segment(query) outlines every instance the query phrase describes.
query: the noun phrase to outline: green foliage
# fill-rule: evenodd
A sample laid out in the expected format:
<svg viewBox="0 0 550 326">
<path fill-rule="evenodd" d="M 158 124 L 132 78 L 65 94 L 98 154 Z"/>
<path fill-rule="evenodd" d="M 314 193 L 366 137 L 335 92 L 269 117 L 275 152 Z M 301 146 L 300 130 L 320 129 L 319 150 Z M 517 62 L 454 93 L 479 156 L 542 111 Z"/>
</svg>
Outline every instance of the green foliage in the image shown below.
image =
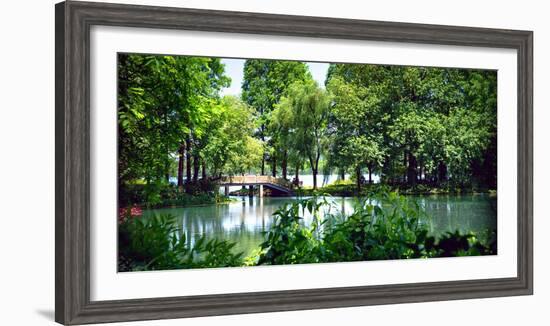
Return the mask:
<svg viewBox="0 0 550 326">
<path fill-rule="evenodd" d="M 373 192 L 388 191 L 396 192 L 402 195 L 426 195 L 449 194 L 478 193 L 491 193 L 496 194 L 496 191 L 494 190 L 472 186 L 468 187 L 460 186 L 447 182 L 436 185 L 432 184 L 425 184 L 421 183 L 414 185 L 410 185 L 401 183 L 388 185 L 384 183 L 376 183 L 363 185 L 361 190 L 357 192 L 356 180 L 353 174 L 350 179 L 335 182 L 324 186 L 314 190 L 310 187 L 304 187 L 295 191 L 301 196 L 312 196 L 318 194 L 327 194 L 333 196 L 342 196 L 346 197 L 357 196 L 365 196 Z"/>
<path fill-rule="evenodd" d="M 202 152 L 204 159 L 211 166 L 212 174 L 216 175 L 219 172 L 224 172 L 231 175 L 236 174 L 241 174 L 249 171 L 259 165 L 263 151 L 262 144 L 256 139 L 252 137 L 255 125 L 253 109 L 239 99 L 232 96 L 227 96 L 221 99 L 219 110 L 216 115 L 212 117 L 211 123 L 208 127 L 209 138 Z"/>
<path fill-rule="evenodd" d="M 264 174 L 265 159 L 272 160 L 273 171 L 275 171 L 277 164 L 277 157 L 280 157 L 280 162 L 286 172 L 287 158 L 288 155 L 285 140 L 280 138 L 284 138 L 284 130 L 279 128 L 275 125 L 271 125 L 272 112 L 280 102 L 289 87 L 294 83 L 311 79 L 306 63 L 293 61 L 251 59 L 245 61 L 242 91 L 242 98 L 245 102 L 256 110 L 258 121 L 258 126 L 255 136 L 265 144 L 264 153 L 262 157 L 261 174 Z"/>
<path fill-rule="evenodd" d="M 169 177 L 177 175 L 179 188 L 190 194 L 208 191 L 203 185 L 209 183 L 207 172 L 214 178 L 222 174 L 240 174 L 256 169 L 263 154 L 262 144 L 252 137 L 255 129 L 254 110 L 238 98 L 228 96 L 220 99 L 219 90 L 229 85 L 230 79 L 224 75 L 224 67 L 219 58 L 120 54 L 118 66 L 119 82 L 118 96 L 119 150 L 118 166 L 119 176 L 119 190 L 139 180 L 144 186 L 142 203 L 157 205 L 166 201 L 161 192 L 168 186 Z M 201 168 L 202 172 L 201 185 L 198 174 Z"/>
<path fill-rule="evenodd" d="M 453 232 L 448 232 L 440 238 L 438 244 L 432 248 L 437 252 L 438 256 L 445 257 L 468 256 L 489 255 L 497 253 L 497 247 L 496 234 L 493 232 L 487 234 L 486 239 L 482 240 L 478 239 L 478 236 L 472 233 L 461 234 L 457 231 Z"/>
<path fill-rule="evenodd" d="M 312 214 L 316 214 L 314 218 L 318 220 L 318 215 L 320 203 L 315 200 L 302 200 L 293 204 L 289 207 L 284 207 L 278 210 L 273 214 L 275 218 L 275 222 L 270 231 L 266 233 L 266 240 L 261 245 L 262 251 L 258 260 L 258 265 L 267 264 L 273 265 L 284 264 L 310 263 L 321 262 L 322 257 L 319 254 L 320 240 L 317 235 L 319 230 L 319 223 L 315 223 L 310 227 L 305 227 L 300 216 L 300 210 L 306 210 Z"/>
<path fill-rule="evenodd" d="M 448 181 L 459 187 L 469 186 L 473 179 L 488 188 L 496 187 L 496 73 L 491 71 L 468 70 L 464 69 L 334 64 L 329 69 L 327 88 L 334 96 L 329 123 L 331 134 L 328 155 L 330 165 L 340 171 L 352 170 L 359 173 L 362 167 L 379 172 L 384 183 L 407 183 L 410 187 L 422 182 L 440 186 Z"/>
<path fill-rule="evenodd" d="M 118 62 L 118 77 L 119 169 L 119 179 L 123 182 L 142 177 L 150 184 L 154 184 L 164 177 L 172 159 L 170 154 L 176 152 L 183 138 L 191 134 L 201 135 L 204 131 L 200 127 L 204 122 L 212 103 L 211 99 L 215 98 L 218 90 L 229 83 L 229 79 L 223 75 L 223 67 L 219 59 L 194 57 L 120 54 Z"/>
<path fill-rule="evenodd" d="M 353 213 L 348 216 L 331 213 L 331 202 L 325 198 L 317 197 L 301 200 L 277 210 L 274 214 L 275 222 L 265 234 L 265 239 L 255 253 L 244 259 L 241 253 L 234 253 L 234 243 L 217 239 L 208 240 L 203 236 L 190 243 L 185 237 L 185 233 L 178 229 L 175 218 L 167 214 L 145 218 L 127 216 L 119 226 L 119 271 L 154 270 L 192 268 L 316 263 L 395 259 L 468 256 L 497 254 L 496 234 L 477 235 L 472 233 L 449 232 L 438 238 L 429 235 L 427 227 L 421 222 L 424 212 L 415 201 L 392 192 L 376 191 L 370 193 L 368 197 L 358 201 Z M 312 216 L 313 222 L 309 225 L 304 224 L 303 217 L 306 212 Z"/>
<path fill-rule="evenodd" d="M 127 185 L 119 190 L 119 195 L 118 202 L 120 207 L 130 206 L 134 204 L 143 206 L 148 208 L 167 207 L 183 207 L 201 205 L 215 204 L 229 202 L 229 198 L 221 195 L 214 191 L 217 186 L 213 183 L 206 184 L 202 183 L 198 183 L 190 186 L 190 193 L 180 191 L 175 185 L 164 185 L 151 191 L 151 187 L 139 184 L 131 185 Z"/>
<path fill-rule="evenodd" d="M 329 94 L 318 86 L 315 81 L 308 79 L 309 80 L 296 82 L 290 85 L 281 101 L 271 116 L 273 129 L 283 132 L 277 138 L 284 147 L 292 152 L 291 157 L 295 157 L 295 164 L 299 164 L 302 162 L 296 157 L 300 157 L 308 161 L 313 174 L 314 189 L 317 187 L 317 175 L 319 171 L 319 161 L 327 145 L 328 128 L 327 121 L 329 113 L 331 98 Z"/>
<path fill-rule="evenodd" d="M 488 148 L 491 136 L 490 133 L 490 126 L 485 125 L 488 122 L 480 120 L 480 117 L 473 115 L 465 109 L 459 109 L 453 111 L 447 119 L 448 131 L 448 140 L 445 147 L 445 156 L 449 166 L 449 173 L 453 176 L 452 181 L 458 184 L 463 185 L 469 182 L 472 171 L 470 167 L 473 161 L 482 157 L 484 153 L 484 149 Z"/>
<path fill-rule="evenodd" d="M 387 184 L 401 193 L 414 194 L 496 188 L 497 141 L 496 130 L 496 72 L 462 69 L 365 65 L 361 64 L 330 64 L 325 90 L 314 82 L 305 63 L 273 60 L 246 60 L 241 99 L 232 96 L 220 97 L 220 90 L 230 83 L 220 59 L 200 57 L 120 54 L 118 60 L 118 141 L 119 200 L 122 207 L 137 204 L 151 207 L 192 205 L 225 202 L 227 198 L 216 194 L 216 181 L 220 176 L 264 172 L 265 162 L 269 160 L 274 177 L 279 166 L 286 179 L 288 165 L 298 178 L 300 169 L 309 168 L 314 176 L 314 189 L 302 189 L 300 194 L 368 195 L 369 200 L 361 201 L 351 216 L 340 216 L 323 211 L 329 205 L 326 201 L 306 200 L 277 211 L 275 224 L 256 254 L 243 260 L 232 252 L 233 244 L 223 241 L 200 238 L 191 242 L 178 229 L 173 217 L 162 216 L 146 219 L 127 217 L 120 226 L 120 270 L 140 270 L 229 266 L 263 264 L 280 264 L 471 255 L 496 253 L 494 234 L 482 238 L 473 234 L 449 233 L 438 239 L 429 236 L 421 221 L 422 210 L 413 202 L 384 190 Z M 352 173 L 352 178 L 316 190 L 319 168 L 325 173 Z M 382 185 L 364 184 L 364 169 L 381 176 Z M 313 225 L 307 227 L 301 218 L 306 210 L 315 216 Z M 169 183 L 170 176 L 178 175 L 178 187 Z"/>
<path fill-rule="evenodd" d="M 330 67 L 326 90 L 321 89 L 311 78 L 304 63 L 266 60 L 248 60 L 245 65 L 242 101 L 234 97 L 219 98 L 218 91 L 229 83 L 219 59 L 188 57 L 133 55 L 121 54 L 119 58 L 119 169 L 120 201 L 124 204 L 140 203 L 149 206 L 180 206 L 222 202 L 226 198 L 213 194 L 214 186 L 208 179 L 196 181 L 200 163 L 213 174 L 243 174 L 255 170 L 266 158 L 270 159 L 275 174 L 277 164 L 281 165 L 285 178 L 287 163 L 297 171 L 307 162 L 314 175 L 314 192 L 321 159 L 325 155 L 324 170 L 353 171 L 358 191 L 352 192 L 350 182 L 328 185 L 321 192 L 344 194 L 365 194 L 379 186 L 362 187 L 362 169 L 381 173 L 385 182 L 396 185 L 405 193 L 420 193 L 468 187 L 477 175 L 486 186 L 496 186 L 496 74 L 484 71 L 430 68 L 335 64 Z M 276 223 L 268 233 L 256 260 L 258 264 L 283 264 L 486 254 L 495 252 L 494 241 L 486 245 L 473 234 L 450 233 L 437 240 L 429 236 L 425 227 L 419 222 L 422 212 L 416 204 L 394 194 L 368 196 L 369 200 L 361 203 L 350 216 L 319 215 L 326 202 L 307 200 L 276 212 Z M 198 239 L 191 248 L 179 233 L 172 218 L 164 216 L 147 219 L 126 219 L 121 226 L 121 265 L 130 270 L 230 266 L 241 265 L 240 256 L 229 253 L 234 245 L 223 241 Z M 194 170 L 193 183 L 188 172 L 185 192 L 168 184 L 166 176 L 172 173 L 175 160 L 179 160 L 178 179 L 183 180 L 183 161 Z M 300 217 L 300 210 L 306 210 L 315 216 L 315 223 L 306 228 Z"/>
<path fill-rule="evenodd" d="M 198 238 L 193 245 L 188 244 L 185 237 L 185 233 L 179 231 L 174 217 L 170 215 L 161 215 L 148 218 L 129 218 L 119 225 L 119 271 L 159 270 L 174 269 L 218 267 L 229 267 L 242 265 L 242 253 L 235 254 L 232 250 L 235 244 L 216 239 L 207 240 L 203 237 Z"/>
<path fill-rule="evenodd" d="M 381 104 L 380 102 L 379 89 L 375 88 L 370 89 L 346 82 L 343 78 L 337 76 L 333 74 L 326 87 L 334 97 L 328 121 L 331 130 L 328 155 L 329 164 L 341 171 L 351 169 L 354 173 L 358 190 L 360 190 L 361 184 L 362 169 L 368 168 L 371 173 L 377 171 L 382 164 L 385 157 L 385 151 L 379 123 L 375 123 L 379 118 Z"/>
<path fill-rule="evenodd" d="M 496 73 L 492 71 L 425 67 L 388 66 L 358 64 L 330 64 L 325 90 L 315 84 L 304 62 L 253 59 L 245 61 L 241 100 L 231 96 L 220 98 L 219 91 L 229 84 L 222 61 L 216 58 L 126 54 L 120 54 L 118 62 L 119 170 L 119 188 L 138 181 L 144 182 L 148 203 L 162 203 L 160 192 L 167 184 L 171 176 L 178 175 L 178 187 L 188 193 L 195 193 L 201 168 L 201 179 L 215 179 L 220 176 L 260 172 L 265 175 L 265 161 L 270 163 L 274 177 L 279 166 L 285 179 L 290 168 L 298 179 L 300 170 L 307 168 L 314 174 L 351 173 L 359 193 L 366 182 L 363 173 L 378 174 L 383 183 L 414 188 L 419 184 L 429 187 L 444 188 L 449 184 L 453 188 L 496 188 Z"/>
<path fill-rule="evenodd" d="M 428 235 L 428 229 L 421 222 L 423 211 L 416 202 L 395 193 L 371 193 L 369 197 L 359 202 L 352 214 L 348 216 L 333 215 L 326 209 L 329 204 L 326 200 L 315 198 L 299 201 L 274 213 L 276 220 L 261 246 L 262 251 L 257 264 L 286 264 L 351 261 L 443 257 L 466 255 L 483 255 L 496 253 L 496 240 L 492 238 L 483 243 L 473 234 L 449 233 L 439 239 Z M 304 210 L 314 215 L 315 222 L 310 226 L 304 225 L 300 212 Z M 319 218 L 321 212 L 325 212 L 323 218 Z"/>
<path fill-rule="evenodd" d="M 259 111 L 262 115 L 270 112 L 279 101 L 283 95 L 287 87 L 296 81 L 304 80 L 309 73 L 305 63 L 294 61 L 252 59 L 246 61 L 244 67 L 244 73 L 242 89 L 243 89 L 242 97 L 244 101 Z"/>
</svg>

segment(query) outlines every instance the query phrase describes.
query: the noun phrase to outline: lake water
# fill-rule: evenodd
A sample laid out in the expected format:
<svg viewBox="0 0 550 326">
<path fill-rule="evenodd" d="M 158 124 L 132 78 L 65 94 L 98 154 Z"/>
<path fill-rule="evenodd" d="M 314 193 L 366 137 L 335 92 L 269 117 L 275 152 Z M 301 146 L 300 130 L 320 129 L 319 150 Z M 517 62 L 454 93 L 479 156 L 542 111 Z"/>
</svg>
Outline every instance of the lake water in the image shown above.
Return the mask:
<svg viewBox="0 0 550 326">
<path fill-rule="evenodd" d="M 279 207 L 293 202 L 296 198 L 290 197 L 261 197 L 232 197 L 238 200 L 227 204 L 190 207 L 184 208 L 167 208 L 151 210 L 143 210 L 144 218 L 153 214 L 171 214 L 176 216 L 181 232 L 185 232 L 187 240 L 190 244 L 203 234 L 208 238 L 226 239 L 237 243 L 235 250 L 239 252 L 243 251 L 247 255 L 257 248 L 264 238 L 261 232 L 268 231 L 273 221 L 273 214 Z M 462 232 L 483 232 L 488 229 L 496 230 L 497 213 L 496 208 L 496 198 L 483 194 L 476 195 L 430 196 L 414 197 L 427 213 L 427 217 L 422 220 L 428 227 L 431 234 L 437 236 L 445 232 L 458 230 Z M 356 198 L 350 197 L 332 197 L 333 209 L 341 210 L 348 214 L 352 211 Z M 304 220 L 307 224 L 311 218 L 306 216 Z"/>
</svg>

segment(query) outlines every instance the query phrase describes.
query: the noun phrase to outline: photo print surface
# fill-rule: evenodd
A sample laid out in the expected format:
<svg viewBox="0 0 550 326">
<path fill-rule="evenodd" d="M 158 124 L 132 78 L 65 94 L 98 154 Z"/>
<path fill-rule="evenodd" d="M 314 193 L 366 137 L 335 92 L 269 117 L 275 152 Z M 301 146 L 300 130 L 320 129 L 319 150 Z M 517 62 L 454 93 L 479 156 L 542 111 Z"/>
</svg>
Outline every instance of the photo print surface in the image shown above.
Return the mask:
<svg viewBox="0 0 550 326">
<path fill-rule="evenodd" d="M 118 272 L 136 271 L 364 261 L 396 259 L 424 259 L 497 254 L 497 71 L 453 68 L 204 57 L 118 53 Z"/>
</svg>

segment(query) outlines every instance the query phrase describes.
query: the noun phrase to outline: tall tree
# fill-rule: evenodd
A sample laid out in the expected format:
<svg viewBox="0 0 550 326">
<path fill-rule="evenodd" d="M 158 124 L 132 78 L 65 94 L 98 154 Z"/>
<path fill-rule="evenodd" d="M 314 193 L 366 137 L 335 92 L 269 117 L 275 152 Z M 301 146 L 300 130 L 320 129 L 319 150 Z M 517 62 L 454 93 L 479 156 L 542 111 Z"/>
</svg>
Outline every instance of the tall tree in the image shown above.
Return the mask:
<svg viewBox="0 0 550 326">
<path fill-rule="evenodd" d="M 221 99 L 219 105 L 215 106 L 214 113 L 208 124 L 208 141 L 202 151 L 202 157 L 213 174 L 218 175 L 224 173 L 232 175 L 239 174 L 249 171 L 260 163 L 263 152 L 263 147 L 260 141 L 252 137 L 255 127 L 255 119 L 254 110 L 249 106 L 238 98 L 231 96 L 226 96 Z"/>
<path fill-rule="evenodd" d="M 265 143 L 266 152 L 263 156 L 261 164 L 261 175 L 265 174 L 265 161 L 270 159 L 272 167 L 272 174 L 276 176 L 277 160 L 277 156 L 284 156 L 284 149 L 278 147 L 276 142 L 272 141 L 272 137 L 276 134 L 269 130 L 270 113 L 279 102 L 289 85 L 296 81 L 305 80 L 309 75 L 308 69 L 305 63 L 296 61 L 250 59 L 245 62 L 244 67 L 244 74 L 242 88 L 242 99 L 257 111 L 259 122 L 256 137 Z M 283 170 L 286 170 L 286 166 L 287 162 L 283 159 Z"/>
<path fill-rule="evenodd" d="M 283 99 L 277 109 L 282 111 L 275 114 L 276 116 L 287 115 L 290 117 L 289 125 L 288 129 L 292 130 L 292 142 L 287 142 L 286 146 L 290 145 L 308 161 L 313 175 L 313 188 L 317 190 L 317 177 L 319 170 L 319 161 L 325 150 L 327 145 L 328 125 L 328 117 L 330 109 L 331 99 L 329 95 L 325 90 L 320 88 L 311 78 L 304 81 L 299 81 L 292 84 L 287 90 Z"/>
<path fill-rule="evenodd" d="M 383 98 L 382 88 L 373 86 L 370 81 L 376 78 L 378 67 L 368 66 L 366 70 L 361 70 L 361 76 L 366 79 L 370 77 L 368 84 L 361 84 L 349 83 L 332 68 L 327 84 L 327 88 L 333 97 L 329 121 L 330 144 L 328 154 L 328 161 L 342 172 L 350 170 L 354 173 L 357 184 L 357 191 L 361 190 L 362 171 L 366 168 L 369 173 L 369 183 L 372 182 L 372 174 L 382 165 L 385 155 L 381 106 L 381 102 Z"/>
</svg>

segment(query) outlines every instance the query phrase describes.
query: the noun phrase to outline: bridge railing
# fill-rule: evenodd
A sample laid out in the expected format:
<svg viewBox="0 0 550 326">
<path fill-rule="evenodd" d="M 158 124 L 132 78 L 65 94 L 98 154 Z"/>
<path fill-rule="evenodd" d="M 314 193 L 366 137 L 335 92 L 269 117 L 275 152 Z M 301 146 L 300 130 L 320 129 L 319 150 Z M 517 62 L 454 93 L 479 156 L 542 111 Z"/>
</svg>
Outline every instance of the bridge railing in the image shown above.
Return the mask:
<svg viewBox="0 0 550 326">
<path fill-rule="evenodd" d="M 286 188 L 291 189 L 293 188 L 293 186 L 292 182 L 282 178 L 277 178 L 270 176 L 269 177 L 270 183 L 276 184 L 282 186 Z"/>
<path fill-rule="evenodd" d="M 270 176 L 244 175 L 246 176 L 225 176 L 220 179 L 220 184 L 267 184 L 269 183 L 281 186 L 289 189 L 293 189 L 293 184 L 289 181 L 282 178 L 278 178 Z"/>
</svg>

